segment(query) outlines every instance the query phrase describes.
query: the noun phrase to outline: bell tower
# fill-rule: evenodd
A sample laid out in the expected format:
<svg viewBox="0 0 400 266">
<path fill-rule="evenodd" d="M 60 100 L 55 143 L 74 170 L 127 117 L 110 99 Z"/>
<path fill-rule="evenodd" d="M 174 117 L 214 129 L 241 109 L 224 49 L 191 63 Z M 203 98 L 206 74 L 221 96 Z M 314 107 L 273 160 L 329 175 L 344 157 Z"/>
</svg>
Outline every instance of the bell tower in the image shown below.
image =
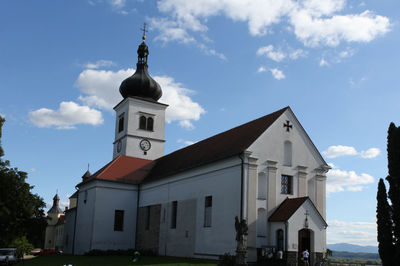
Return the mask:
<svg viewBox="0 0 400 266">
<path fill-rule="evenodd" d="M 149 75 L 147 61 L 149 52 L 147 44 L 145 42 L 146 36 L 145 23 L 143 31 L 142 43 L 139 46 L 137 51 L 138 57 L 138 61 L 136 65 L 136 72 L 121 83 L 119 90 L 124 99 L 114 107 L 116 114 L 115 139 L 113 145 L 113 159 L 121 155 L 151 160 L 154 160 L 164 155 L 164 145 L 165 111 L 168 105 L 158 102 L 162 94 L 161 86 Z"/>
</svg>

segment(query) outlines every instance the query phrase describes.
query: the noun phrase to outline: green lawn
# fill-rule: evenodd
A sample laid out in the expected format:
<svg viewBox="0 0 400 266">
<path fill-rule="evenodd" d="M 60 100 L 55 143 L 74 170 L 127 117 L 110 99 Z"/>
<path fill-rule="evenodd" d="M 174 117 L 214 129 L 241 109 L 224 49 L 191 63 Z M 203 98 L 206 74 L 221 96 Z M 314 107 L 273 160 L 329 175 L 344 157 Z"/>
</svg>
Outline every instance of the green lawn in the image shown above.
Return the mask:
<svg viewBox="0 0 400 266">
<path fill-rule="evenodd" d="M 59 255 L 48 255 L 46 256 L 39 256 L 35 258 L 27 260 L 18 264 L 18 265 L 35 266 L 33 265 L 42 266 L 61 266 L 65 265 L 82 266 L 124 266 L 147 265 L 151 265 L 174 266 L 178 265 L 181 266 L 193 266 L 197 265 L 202 266 L 215 266 L 218 264 L 216 262 L 204 260 L 196 259 L 189 259 L 169 257 L 142 257 L 139 262 L 132 262 L 132 257 L 128 256 L 81 256 Z"/>
</svg>

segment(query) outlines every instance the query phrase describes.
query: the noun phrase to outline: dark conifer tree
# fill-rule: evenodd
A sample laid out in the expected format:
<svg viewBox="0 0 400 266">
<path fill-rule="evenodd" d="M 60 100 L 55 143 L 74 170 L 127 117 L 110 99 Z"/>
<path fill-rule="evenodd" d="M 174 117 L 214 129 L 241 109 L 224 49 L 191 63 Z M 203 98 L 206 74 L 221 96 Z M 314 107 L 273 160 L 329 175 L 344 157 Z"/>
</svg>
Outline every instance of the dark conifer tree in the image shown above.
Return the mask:
<svg viewBox="0 0 400 266">
<path fill-rule="evenodd" d="M 394 254 L 395 249 L 394 245 L 393 232 L 393 226 L 391 216 L 391 208 L 388 202 L 387 197 L 386 188 L 383 179 L 381 178 L 378 185 L 377 200 L 377 228 L 378 248 L 379 254 L 382 261 L 383 266 L 388 266 L 392 265 Z"/>
<path fill-rule="evenodd" d="M 391 123 L 388 130 L 388 142 L 387 146 L 388 158 L 388 170 L 389 174 L 386 179 L 390 185 L 388 194 L 391 202 L 392 212 L 393 228 L 394 240 L 396 248 L 395 255 L 395 260 L 400 262 L 400 127 L 396 127 L 394 123 Z"/>
</svg>

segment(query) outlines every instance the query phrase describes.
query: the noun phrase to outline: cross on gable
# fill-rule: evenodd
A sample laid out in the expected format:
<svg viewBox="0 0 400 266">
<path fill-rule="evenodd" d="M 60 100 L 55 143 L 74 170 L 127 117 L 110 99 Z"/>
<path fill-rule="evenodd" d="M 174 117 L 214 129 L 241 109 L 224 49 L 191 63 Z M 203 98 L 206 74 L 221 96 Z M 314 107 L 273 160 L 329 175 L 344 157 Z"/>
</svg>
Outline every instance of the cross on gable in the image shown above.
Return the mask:
<svg viewBox="0 0 400 266">
<path fill-rule="evenodd" d="M 292 130 L 292 124 L 291 126 L 289 120 L 286 120 L 286 123 L 284 123 L 283 127 L 286 127 L 286 131 L 289 132 L 290 130 L 291 128 Z"/>
</svg>

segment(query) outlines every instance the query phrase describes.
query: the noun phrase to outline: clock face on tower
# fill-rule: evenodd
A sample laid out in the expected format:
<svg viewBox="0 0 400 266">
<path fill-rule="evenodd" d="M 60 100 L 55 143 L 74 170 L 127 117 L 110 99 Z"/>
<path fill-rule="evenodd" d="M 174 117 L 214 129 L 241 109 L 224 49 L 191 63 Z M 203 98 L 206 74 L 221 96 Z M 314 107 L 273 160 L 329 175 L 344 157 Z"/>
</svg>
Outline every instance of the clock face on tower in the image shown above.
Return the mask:
<svg viewBox="0 0 400 266">
<path fill-rule="evenodd" d="M 142 139 L 140 142 L 140 148 L 144 151 L 146 152 L 147 151 L 151 148 L 151 144 L 150 141 L 146 139 Z"/>
</svg>

